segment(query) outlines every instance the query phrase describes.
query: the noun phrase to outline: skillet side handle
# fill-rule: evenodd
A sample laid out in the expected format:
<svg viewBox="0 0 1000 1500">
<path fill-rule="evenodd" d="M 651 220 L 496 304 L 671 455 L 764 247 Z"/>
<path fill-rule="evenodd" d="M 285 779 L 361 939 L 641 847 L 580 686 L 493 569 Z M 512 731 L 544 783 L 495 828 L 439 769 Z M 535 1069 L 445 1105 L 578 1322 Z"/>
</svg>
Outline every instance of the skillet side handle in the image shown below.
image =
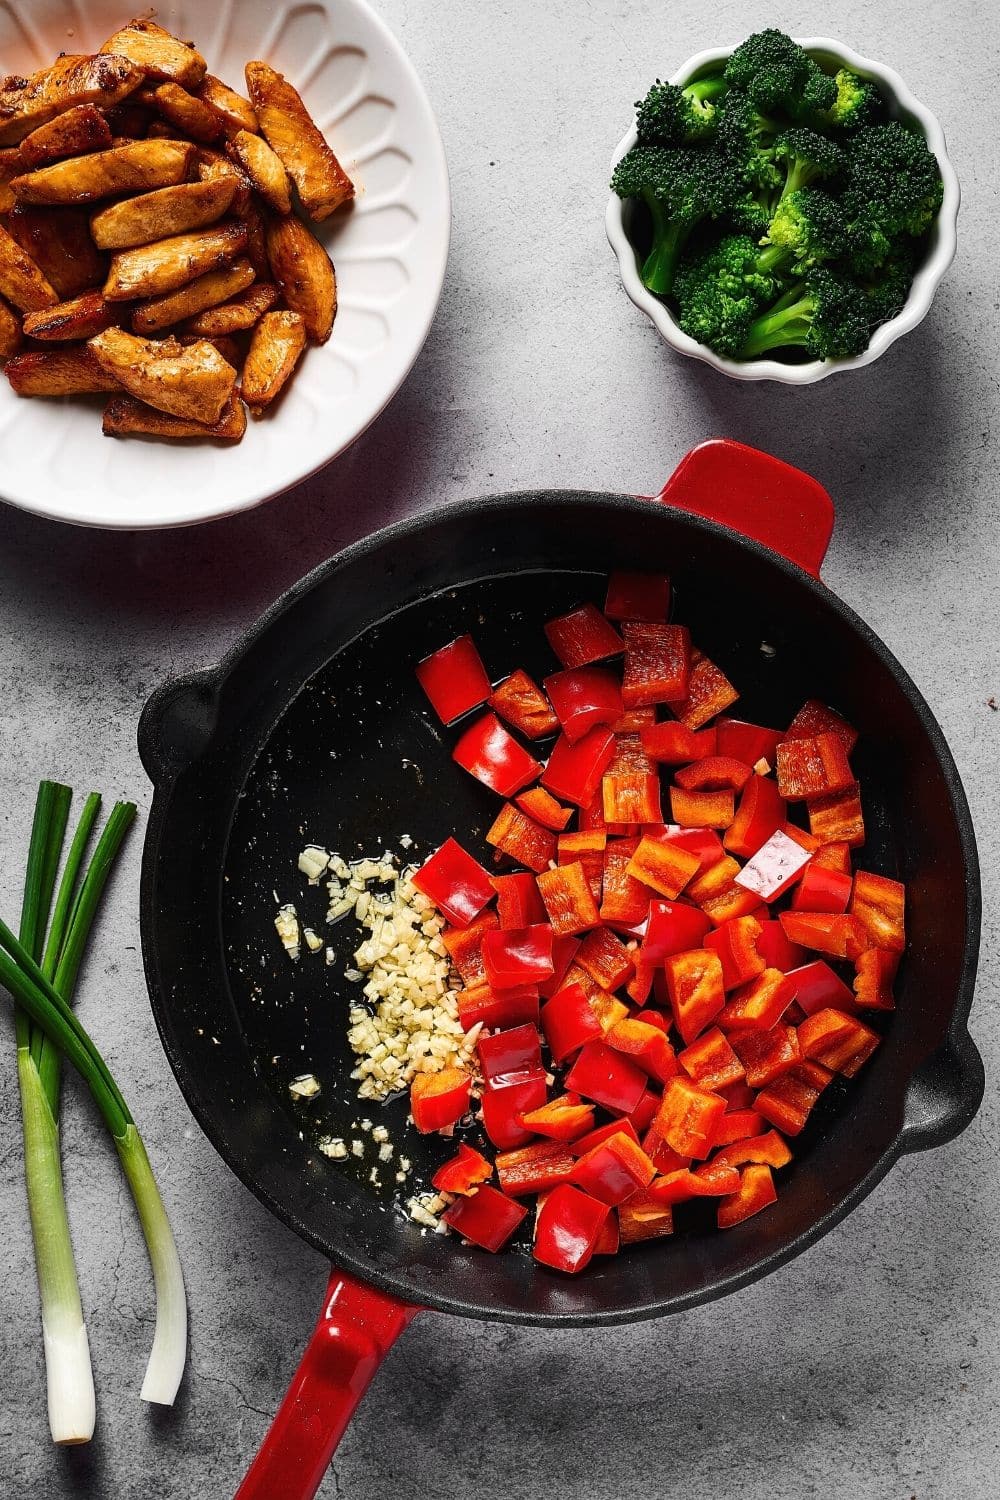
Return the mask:
<svg viewBox="0 0 1000 1500">
<path fill-rule="evenodd" d="M 335 1268 L 331 1273 L 321 1313 L 286 1395 L 247 1474 L 236 1493 L 235 1500 L 312 1500 L 357 1406 L 387 1352 L 420 1309 L 387 1296 Z"/>
<path fill-rule="evenodd" d="M 777 553 L 818 579 L 834 526 L 834 507 L 828 492 L 810 475 L 764 452 L 729 439 L 714 438 L 701 443 L 684 457 L 655 499 L 728 526 Z"/>
<path fill-rule="evenodd" d="M 911 1081 L 906 1097 L 902 1138 L 903 1150 L 907 1152 L 921 1151 L 946 1144 L 965 1130 L 979 1110 L 985 1092 L 985 1071 L 981 1056 L 968 1032 L 963 1031 L 926 1061 Z"/>
</svg>

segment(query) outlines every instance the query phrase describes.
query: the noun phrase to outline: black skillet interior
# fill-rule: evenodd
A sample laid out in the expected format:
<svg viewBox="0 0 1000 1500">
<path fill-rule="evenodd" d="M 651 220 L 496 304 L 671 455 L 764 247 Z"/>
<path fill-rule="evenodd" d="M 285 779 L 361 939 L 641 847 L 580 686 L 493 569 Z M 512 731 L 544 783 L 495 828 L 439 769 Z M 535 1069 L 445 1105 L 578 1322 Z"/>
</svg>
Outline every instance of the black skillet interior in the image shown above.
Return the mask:
<svg viewBox="0 0 1000 1500">
<path fill-rule="evenodd" d="M 227 1161 L 264 1202 L 332 1259 L 412 1301 L 487 1317 L 607 1321 L 674 1309 L 717 1295 L 772 1268 L 821 1234 L 879 1179 L 903 1146 L 906 1087 L 919 1070 L 906 1114 L 927 1112 L 918 1145 L 945 1138 L 966 1123 L 982 1095 L 981 1066 L 964 1041 L 978 933 L 978 873 L 967 811 L 951 758 L 917 691 L 869 631 L 819 584 L 726 529 L 631 497 L 565 494 L 510 497 L 460 506 L 361 543 L 298 587 L 215 674 L 166 690 L 145 714 L 139 743 L 158 790 L 146 848 L 143 902 L 144 950 L 154 1007 L 168 1055 L 193 1110 Z M 596 1265 L 572 1282 L 547 1273 L 520 1252 L 494 1257 L 421 1230 L 399 1214 L 391 1193 L 419 1191 L 449 1148 L 405 1130 L 406 1101 L 365 1108 L 354 1096 L 345 1033 L 353 923 L 324 929 L 325 898 L 296 871 L 297 851 L 310 840 L 351 856 L 396 848 L 407 833 L 418 859 L 451 834 L 487 863 L 491 852 L 483 840 L 498 801 L 450 762 L 454 732 L 441 730 L 413 677 L 413 662 L 462 631 L 472 631 L 495 680 L 520 664 L 540 678 L 555 667 L 540 624 L 583 598 L 601 602 L 608 568 L 616 565 L 668 570 L 674 580 L 675 614 L 741 689 L 740 712 L 761 722 L 786 723 L 807 695 L 821 696 L 845 713 L 863 732 L 856 756 L 869 835 L 864 862 L 909 884 L 911 945 L 900 974 L 899 1009 L 873 1062 L 852 1088 L 831 1090 L 799 1145 L 774 1209 L 724 1236 L 694 1213 L 676 1235 Z M 281 950 L 273 927 L 276 897 L 291 901 L 335 948 L 335 965 L 308 951 L 293 965 Z M 360 1122 L 384 1123 L 414 1171 L 401 1191 Z M 364 1157 L 332 1162 L 315 1148 L 323 1133 L 364 1141 Z M 310 1104 L 292 1101 L 288 1081 L 313 1071 L 323 1088 Z"/>
</svg>

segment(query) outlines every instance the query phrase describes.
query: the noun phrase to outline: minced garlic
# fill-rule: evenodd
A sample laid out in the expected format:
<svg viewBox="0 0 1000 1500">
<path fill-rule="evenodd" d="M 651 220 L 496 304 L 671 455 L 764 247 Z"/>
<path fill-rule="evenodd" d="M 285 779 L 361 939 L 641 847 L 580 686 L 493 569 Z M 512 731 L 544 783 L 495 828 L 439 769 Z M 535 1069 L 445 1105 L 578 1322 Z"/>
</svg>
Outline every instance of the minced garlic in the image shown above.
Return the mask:
<svg viewBox="0 0 1000 1500">
<path fill-rule="evenodd" d="M 288 903 L 280 907 L 275 918 L 275 927 L 283 947 L 293 961 L 298 960 L 301 949 L 300 929 L 295 905 Z"/>
<path fill-rule="evenodd" d="M 321 1085 L 313 1074 L 303 1074 L 293 1079 L 289 1085 L 289 1091 L 295 1098 L 311 1098 L 317 1095 L 321 1090 Z"/>
</svg>

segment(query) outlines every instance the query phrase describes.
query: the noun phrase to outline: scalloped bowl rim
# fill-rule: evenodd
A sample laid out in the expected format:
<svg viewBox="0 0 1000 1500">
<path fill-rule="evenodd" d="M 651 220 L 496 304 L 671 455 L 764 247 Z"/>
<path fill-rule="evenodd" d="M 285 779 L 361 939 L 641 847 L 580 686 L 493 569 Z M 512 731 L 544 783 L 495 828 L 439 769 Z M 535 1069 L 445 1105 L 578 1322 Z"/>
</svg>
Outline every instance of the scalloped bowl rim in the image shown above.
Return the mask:
<svg viewBox="0 0 1000 1500">
<path fill-rule="evenodd" d="M 632 301 L 649 316 L 666 342 L 681 353 L 697 359 L 734 378 L 747 381 L 768 379 L 791 385 L 808 385 L 835 373 L 861 368 L 876 361 L 894 342 L 917 326 L 929 312 L 937 288 L 954 257 L 957 244 L 957 219 L 961 194 L 957 175 L 949 157 L 943 128 L 934 113 L 916 98 L 896 70 L 861 55 L 835 39 L 823 36 L 796 39 L 809 53 L 824 53 L 878 83 L 896 108 L 918 122 L 939 165 L 944 187 L 943 202 L 933 229 L 934 241 L 924 264 L 916 272 L 907 301 L 899 313 L 876 329 L 867 348 L 860 355 L 838 360 L 818 360 L 792 366 L 772 359 L 740 362 L 717 354 L 682 331 L 666 304 L 642 285 L 634 248 L 625 229 L 623 201 L 612 192 L 606 212 L 606 233 L 619 264 L 623 287 Z M 726 61 L 738 44 L 706 49 L 692 56 L 672 74 L 670 82 L 685 84 L 711 65 Z M 634 123 L 614 152 L 612 168 L 638 140 Z"/>
</svg>

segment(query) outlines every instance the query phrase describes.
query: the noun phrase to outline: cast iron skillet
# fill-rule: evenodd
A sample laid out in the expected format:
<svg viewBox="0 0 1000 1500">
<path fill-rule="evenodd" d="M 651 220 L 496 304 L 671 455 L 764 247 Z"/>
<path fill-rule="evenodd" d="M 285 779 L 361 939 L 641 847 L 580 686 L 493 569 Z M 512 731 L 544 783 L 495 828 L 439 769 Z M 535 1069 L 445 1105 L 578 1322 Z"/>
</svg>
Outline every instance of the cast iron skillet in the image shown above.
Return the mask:
<svg viewBox="0 0 1000 1500">
<path fill-rule="evenodd" d="M 978 863 L 969 812 L 952 757 L 923 698 L 880 639 L 817 578 L 834 519 L 828 495 L 809 477 L 754 450 L 716 440 L 689 453 L 657 499 L 568 491 L 509 495 L 453 505 L 355 544 L 290 590 L 215 669 L 157 691 L 142 714 L 138 747 L 156 788 L 143 858 L 142 945 L 153 1009 L 167 1055 L 192 1110 L 223 1158 L 262 1201 L 335 1264 L 322 1314 L 284 1404 L 239 1494 L 244 1499 L 312 1497 L 352 1411 L 386 1349 L 420 1307 L 518 1323 L 603 1324 L 655 1316 L 716 1298 L 767 1273 L 820 1238 L 873 1188 L 902 1153 L 942 1144 L 967 1126 L 983 1097 L 983 1066 L 966 1030 L 977 962 L 980 910 Z M 291 965 L 274 938 L 275 893 L 322 925 L 322 893 L 304 897 L 294 858 L 310 839 L 352 856 L 412 836 L 419 857 L 451 834 L 481 854 L 496 799 L 451 764 L 449 746 L 413 677 L 414 661 L 462 631 L 472 630 L 495 679 L 520 664 L 540 676 L 551 669 L 539 623 L 583 598 L 601 599 L 606 573 L 615 566 L 666 570 L 673 577 L 677 614 L 741 689 L 748 718 L 785 723 L 808 695 L 839 708 L 863 733 L 855 761 L 865 795 L 866 865 L 907 881 L 909 942 L 883 1047 L 849 1091 L 828 1090 L 773 1208 L 725 1235 L 700 1226 L 561 1279 L 518 1252 L 495 1257 L 417 1228 L 368 1183 L 374 1148 L 343 1166 L 316 1151 L 317 1131 L 362 1137 L 345 1038 L 344 950 L 330 969 L 318 954 Z M 288 1079 L 311 1069 L 324 1085 L 313 1105 L 293 1104 Z M 405 1142 L 424 1182 L 441 1159 L 440 1142 Z M 378 1114 L 402 1140 L 405 1100 Z"/>
</svg>

